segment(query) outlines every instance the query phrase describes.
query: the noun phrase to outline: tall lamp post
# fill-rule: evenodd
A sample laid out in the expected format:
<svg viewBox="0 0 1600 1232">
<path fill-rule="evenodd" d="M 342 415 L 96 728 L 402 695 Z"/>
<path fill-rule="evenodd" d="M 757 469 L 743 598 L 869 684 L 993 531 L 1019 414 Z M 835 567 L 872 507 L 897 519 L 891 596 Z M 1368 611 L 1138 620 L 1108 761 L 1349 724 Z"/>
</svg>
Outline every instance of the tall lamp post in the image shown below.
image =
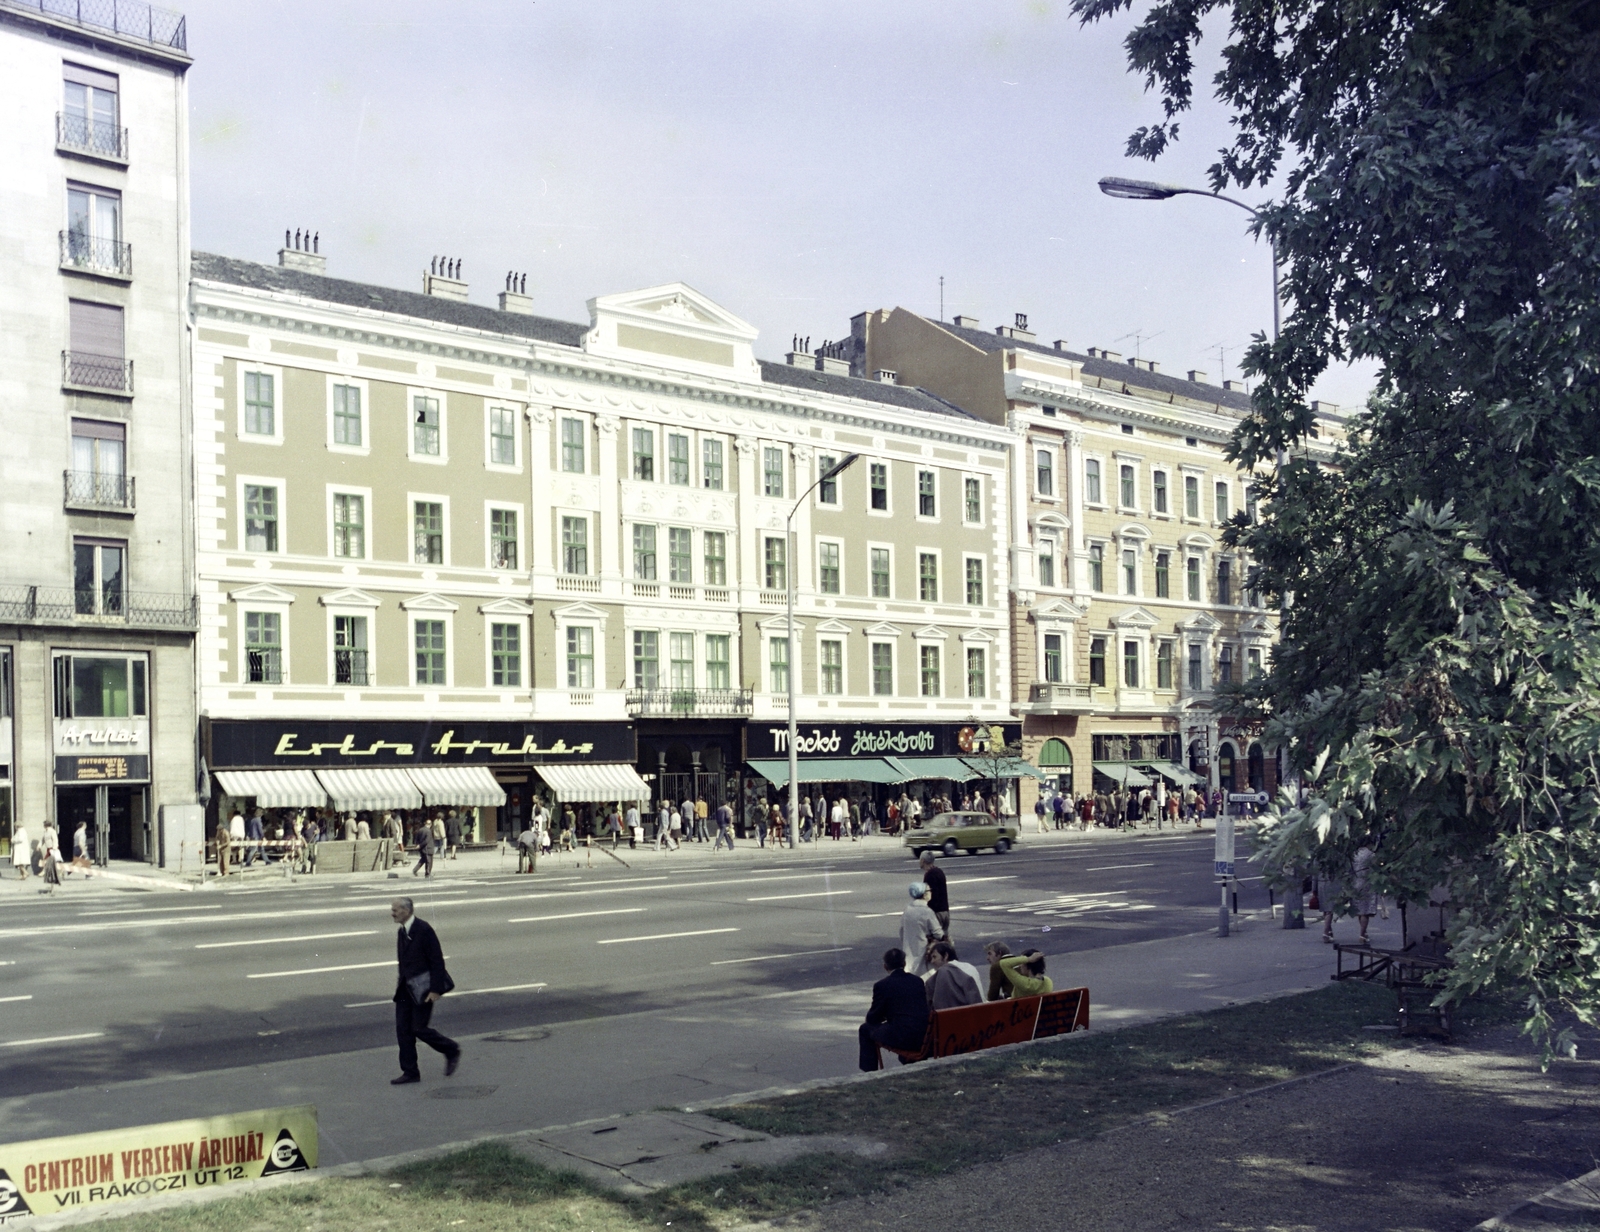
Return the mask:
<svg viewBox="0 0 1600 1232">
<path fill-rule="evenodd" d="M 798 847 L 798 811 L 799 807 L 797 730 L 797 697 L 798 657 L 796 650 L 794 611 L 796 592 L 796 571 L 794 567 L 798 554 L 794 551 L 792 519 L 813 490 L 826 481 L 838 476 L 860 458 L 859 453 L 851 453 L 842 458 L 821 474 L 796 500 L 786 519 L 785 543 L 786 547 L 787 616 L 788 738 L 789 838 L 791 848 Z"/>
</svg>

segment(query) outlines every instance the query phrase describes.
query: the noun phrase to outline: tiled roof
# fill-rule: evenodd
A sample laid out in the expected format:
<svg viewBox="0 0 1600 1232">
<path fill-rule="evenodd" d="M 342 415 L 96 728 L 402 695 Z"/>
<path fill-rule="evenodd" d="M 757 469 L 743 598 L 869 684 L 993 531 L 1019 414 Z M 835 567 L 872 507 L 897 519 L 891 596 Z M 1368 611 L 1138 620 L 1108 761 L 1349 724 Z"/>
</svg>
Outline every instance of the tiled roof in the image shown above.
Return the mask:
<svg viewBox="0 0 1600 1232">
<path fill-rule="evenodd" d="M 332 278 L 317 274 L 195 251 L 192 255 L 193 278 L 255 289 L 287 293 L 341 305 L 436 321 L 456 326 L 579 348 L 589 326 L 536 316 L 513 313 L 436 296 Z"/>
<path fill-rule="evenodd" d="M 1248 412 L 1251 408 L 1250 395 L 1241 390 L 1225 390 L 1220 385 L 1196 382 L 1160 373 L 1153 373 L 1128 363 L 1088 356 L 986 331 L 928 319 L 929 323 L 985 351 L 999 351 L 1009 349 L 1030 350 L 1081 364 L 1084 375 L 1126 385 L 1133 392 L 1145 392 L 1163 397 L 1174 395 L 1196 402 L 1217 405 L 1236 412 Z"/>
<path fill-rule="evenodd" d="M 784 385 L 799 389 L 871 401 L 902 408 L 970 419 L 977 418 L 965 410 L 921 388 L 890 384 L 771 361 L 761 360 L 759 364 L 763 379 L 768 384 Z"/>
</svg>

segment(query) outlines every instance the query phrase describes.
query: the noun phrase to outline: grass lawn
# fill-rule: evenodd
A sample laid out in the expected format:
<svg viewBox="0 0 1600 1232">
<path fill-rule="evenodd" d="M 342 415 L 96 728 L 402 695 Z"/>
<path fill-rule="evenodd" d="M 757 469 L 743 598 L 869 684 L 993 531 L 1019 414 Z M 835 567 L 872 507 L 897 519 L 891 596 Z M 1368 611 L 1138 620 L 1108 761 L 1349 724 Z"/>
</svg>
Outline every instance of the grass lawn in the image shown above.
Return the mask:
<svg viewBox="0 0 1600 1232">
<path fill-rule="evenodd" d="M 614 1198 L 574 1174 L 555 1174 L 492 1144 L 376 1178 L 340 1179 L 121 1221 L 117 1232 L 317 1232 L 348 1229 L 539 1229 L 605 1232 L 667 1226 L 691 1232 L 789 1212 L 862 1193 L 893 1190 L 956 1167 L 967 1167 L 1048 1143 L 1089 1136 L 1134 1119 L 1325 1069 L 1397 1046 L 1396 1033 L 1365 1031 L 1365 1025 L 1394 1023 L 1394 995 L 1381 987 L 1345 982 L 1304 994 L 1171 1019 L 1114 1032 L 1067 1037 L 1014 1052 L 935 1068 L 909 1067 L 896 1077 L 717 1110 L 718 1118 L 771 1134 L 853 1133 L 890 1143 L 890 1156 L 875 1161 L 816 1154 L 777 1168 L 757 1168 L 636 1199 Z M 1518 1007 L 1508 999 L 1466 1006 L 1454 1016 L 1458 1036 L 1517 1019 Z"/>
</svg>

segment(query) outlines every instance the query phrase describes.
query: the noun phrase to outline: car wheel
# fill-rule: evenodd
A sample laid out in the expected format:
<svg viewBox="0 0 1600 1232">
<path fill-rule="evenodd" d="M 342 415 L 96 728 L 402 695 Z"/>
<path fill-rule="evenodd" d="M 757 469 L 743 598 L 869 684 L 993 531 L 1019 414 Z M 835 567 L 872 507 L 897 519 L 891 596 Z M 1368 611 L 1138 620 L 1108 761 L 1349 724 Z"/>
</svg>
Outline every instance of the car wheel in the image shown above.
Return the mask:
<svg viewBox="0 0 1600 1232">
<path fill-rule="evenodd" d="M 997 855 L 1003 855 L 1009 850 L 1010 844 L 1008 840 L 1002 838 L 998 840 L 995 845 L 994 850 Z"/>
<path fill-rule="evenodd" d="M 958 844 L 953 838 L 945 842 L 942 848 L 943 854 L 948 857 L 954 857 L 960 849 Z"/>
<path fill-rule="evenodd" d="M 913 859 L 920 860 L 923 848 L 914 847 L 910 849 Z"/>
</svg>

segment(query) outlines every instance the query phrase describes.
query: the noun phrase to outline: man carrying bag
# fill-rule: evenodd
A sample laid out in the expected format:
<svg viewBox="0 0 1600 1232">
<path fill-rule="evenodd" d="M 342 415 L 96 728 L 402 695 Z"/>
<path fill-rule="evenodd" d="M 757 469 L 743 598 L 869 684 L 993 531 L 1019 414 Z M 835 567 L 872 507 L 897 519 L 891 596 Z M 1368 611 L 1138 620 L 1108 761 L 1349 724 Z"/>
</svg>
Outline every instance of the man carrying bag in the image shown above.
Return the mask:
<svg viewBox="0 0 1600 1232">
<path fill-rule="evenodd" d="M 429 1026 L 434 1004 L 455 986 L 445 968 L 440 942 L 431 926 L 415 916 L 412 899 L 399 897 L 391 903 L 391 917 L 400 926 L 397 937 L 398 981 L 393 1000 L 396 1008 L 396 1029 L 402 1073 L 390 1083 L 396 1085 L 420 1082 L 416 1044 L 419 1040 L 446 1056 L 445 1076 L 452 1076 L 460 1063 L 460 1045 Z"/>
</svg>

